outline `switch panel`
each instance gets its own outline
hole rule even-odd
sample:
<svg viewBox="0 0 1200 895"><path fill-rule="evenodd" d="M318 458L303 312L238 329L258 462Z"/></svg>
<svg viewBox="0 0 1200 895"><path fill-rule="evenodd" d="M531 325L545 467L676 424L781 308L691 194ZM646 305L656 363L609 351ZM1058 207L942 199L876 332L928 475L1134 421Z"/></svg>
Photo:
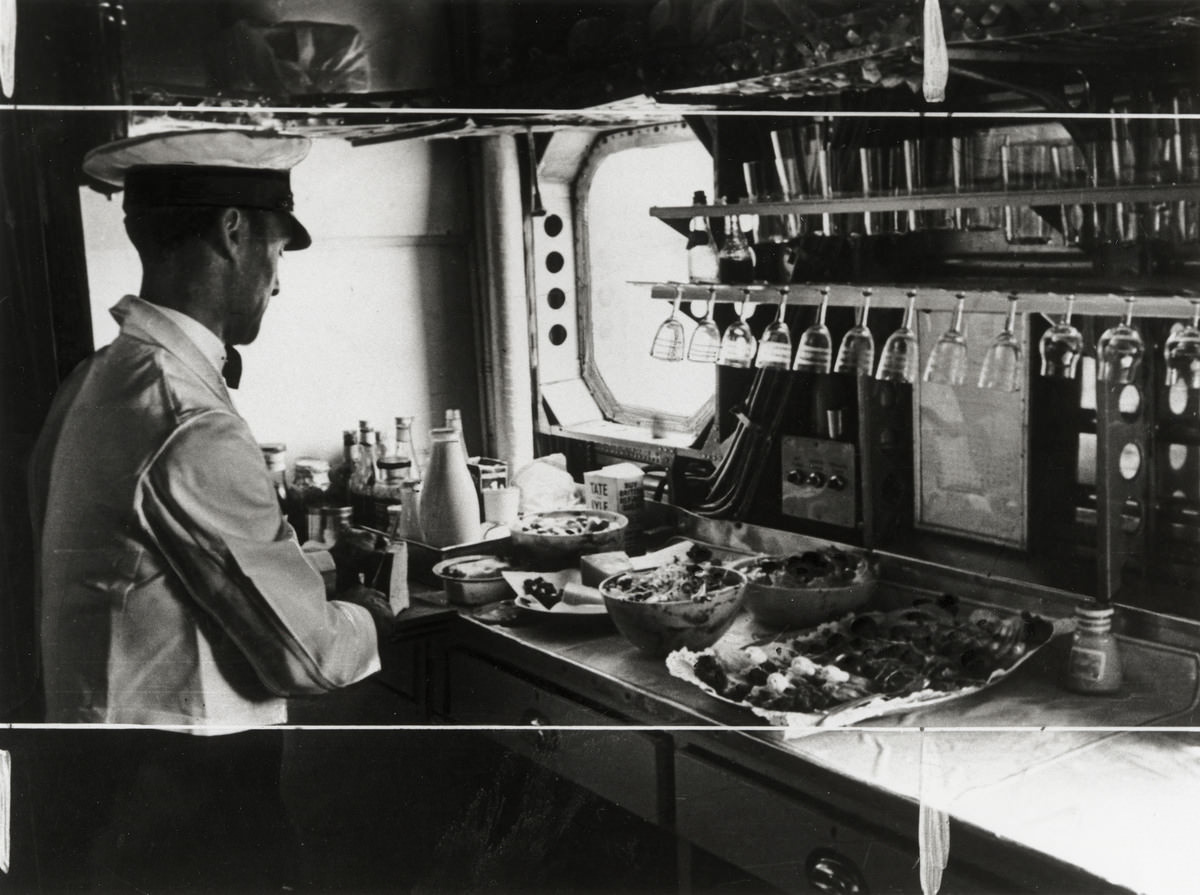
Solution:
<svg viewBox="0 0 1200 895"><path fill-rule="evenodd" d="M784 435L781 443L782 471L782 514L850 528L856 527L856 449L853 443Z"/></svg>

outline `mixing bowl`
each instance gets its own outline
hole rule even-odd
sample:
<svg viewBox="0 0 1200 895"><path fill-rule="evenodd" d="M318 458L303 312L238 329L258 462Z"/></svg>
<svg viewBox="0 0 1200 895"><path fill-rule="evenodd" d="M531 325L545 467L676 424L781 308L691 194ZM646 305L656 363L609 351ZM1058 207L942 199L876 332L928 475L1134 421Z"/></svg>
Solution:
<svg viewBox="0 0 1200 895"><path fill-rule="evenodd" d="M527 514L510 526L512 551L515 560L524 568L536 570L556 570L576 565L581 555L620 550L624 547L624 535L628 522L626 516L613 512L580 508L549 511Z"/></svg>
<svg viewBox="0 0 1200 895"><path fill-rule="evenodd" d="M758 622L782 629L811 627L862 608L874 593L876 582L866 561L853 554L842 553L858 564L851 572L840 576L844 581L835 584L819 576L805 583L786 574L764 575L762 571L765 564L769 568L787 563L789 556L757 556L738 561L733 566L747 574L745 608Z"/></svg>
<svg viewBox="0 0 1200 895"><path fill-rule="evenodd" d="M663 655L680 648L699 650L711 645L731 626L741 607L746 583L746 574L734 568L714 567L708 574L711 582L696 596L667 591L647 599L645 584L655 582L659 569L619 573L604 580L599 587L610 617L621 634L637 648L652 655Z"/></svg>

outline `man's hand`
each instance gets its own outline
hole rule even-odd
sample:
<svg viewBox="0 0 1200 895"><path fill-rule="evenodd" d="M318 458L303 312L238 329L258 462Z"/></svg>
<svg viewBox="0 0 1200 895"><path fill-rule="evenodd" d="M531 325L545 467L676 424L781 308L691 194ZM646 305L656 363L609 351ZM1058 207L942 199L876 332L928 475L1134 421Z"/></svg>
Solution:
<svg viewBox="0 0 1200 895"><path fill-rule="evenodd" d="M356 604L365 608L370 612L376 628L377 640L382 643L388 639L394 630L396 621L386 596L381 592L361 584L357 584L338 594L337 599Z"/></svg>

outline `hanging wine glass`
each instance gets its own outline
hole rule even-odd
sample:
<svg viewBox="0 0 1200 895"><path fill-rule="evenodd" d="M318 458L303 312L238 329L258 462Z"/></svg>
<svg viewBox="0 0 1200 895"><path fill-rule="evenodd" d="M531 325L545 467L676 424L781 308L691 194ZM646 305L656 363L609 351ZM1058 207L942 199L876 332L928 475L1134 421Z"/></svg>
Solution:
<svg viewBox="0 0 1200 895"><path fill-rule="evenodd" d="M777 318L766 328L759 342L755 366L764 369L789 369L792 358L792 342L789 328L785 320L786 309L789 290L787 286L783 286L778 289L780 297Z"/></svg>
<svg viewBox="0 0 1200 895"><path fill-rule="evenodd" d="M955 386L960 386L965 382L967 367L967 347L964 324L965 293L956 293L956 306L950 327L941 335L931 351L922 378L924 382Z"/></svg>
<svg viewBox="0 0 1200 895"><path fill-rule="evenodd" d="M1173 386L1178 382L1184 382L1189 389L1200 390L1200 299L1191 299L1193 314L1190 324L1172 332L1166 342L1164 352L1166 364L1166 385Z"/></svg>
<svg viewBox="0 0 1200 895"><path fill-rule="evenodd" d="M978 388L1002 391L1016 391L1020 388L1022 355L1020 342L1015 333L1016 315L1018 296L1014 293L1008 296L1009 307L1004 329L995 338L985 356L978 381Z"/></svg>
<svg viewBox="0 0 1200 895"><path fill-rule="evenodd" d="M832 365L832 340L830 332L825 324L825 319L830 290L827 286L820 289L822 298L818 309L816 322L801 333L799 339L792 371L815 373L829 373Z"/></svg>
<svg viewBox="0 0 1200 895"><path fill-rule="evenodd" d="M704 314L692 336L687 353L687 359L694 362L711 363L717 359L721 338L721 332L712 319L711 315L714 305L716 288L710 285Z"/></svg>
<svg viewBox="0 0 1200 895"><path fill-rule="evenodd" d="M727 328L721 340L717 361L721 365L740 368L748 368L752 365L757 349L757 341L745 318L750 293L750 289L744 289L738 320Z"/></svg>
<svg viewBox="0 0 1200 895"><path fill-rule="evenodd" d="M870 376L874 366L874 339L867 325L872 291L866 288L863 292L864 302L857 324L846 333L842 340L834 367L835 372L849 375Z"/></svg>
<svg viewBox="0 0 1200 895"><path fill-rule="evenodd" d="M1051 326L1042 336L1039 345L1041 360L1041 375L1045 377L1069 379L1074 379L1083 346L1083 339L1081 331L1071 323L1075 295L1068 295L1066 299L1066 310L1062 321Z"/></svg>
<svg viewBox="0 0 1200 895"><path fill-rule="evenodd" d="M679 361L683 360L686 341L683 325L677 318L677 313L683 290L682 286L676 285L670 316L660 326L655 334L650 353L653 358L668 361Z"/></svg>
<svg viewBox="0 0 1200 895"><path fill-rule="evenodd" d="M916 296L916 290L906 291L908 302L901 326L889 336L885 343L876 375L876 379L910 384L916 381L919 374L919 354L917 336L912 327Z"/></svg>
<svg viewBox="0 0 1200 895"><path fill-rule="evenodd" d="M1122 322L1110 328L1103 333L1097 343L1097 379L1102 382L1127 384L1135 381L1145 350L1145 344L1141 335L1132 325L1134 300L1133 296L1127 296L1125 317Z"/></svg>

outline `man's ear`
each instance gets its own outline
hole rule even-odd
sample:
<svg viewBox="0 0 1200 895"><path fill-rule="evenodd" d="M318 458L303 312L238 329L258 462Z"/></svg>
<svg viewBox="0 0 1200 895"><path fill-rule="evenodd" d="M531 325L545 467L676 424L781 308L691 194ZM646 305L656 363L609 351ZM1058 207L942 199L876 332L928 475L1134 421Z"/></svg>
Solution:
<svg viewBox="0 0 1200 895"><path fill-rule="evenodd" d="M228 207L223 209L219 218L219 223L216 248L219 254L231 261L235 260L237 248L245 241L247 222L245 216L239 208L233 207Z"/></svg>

